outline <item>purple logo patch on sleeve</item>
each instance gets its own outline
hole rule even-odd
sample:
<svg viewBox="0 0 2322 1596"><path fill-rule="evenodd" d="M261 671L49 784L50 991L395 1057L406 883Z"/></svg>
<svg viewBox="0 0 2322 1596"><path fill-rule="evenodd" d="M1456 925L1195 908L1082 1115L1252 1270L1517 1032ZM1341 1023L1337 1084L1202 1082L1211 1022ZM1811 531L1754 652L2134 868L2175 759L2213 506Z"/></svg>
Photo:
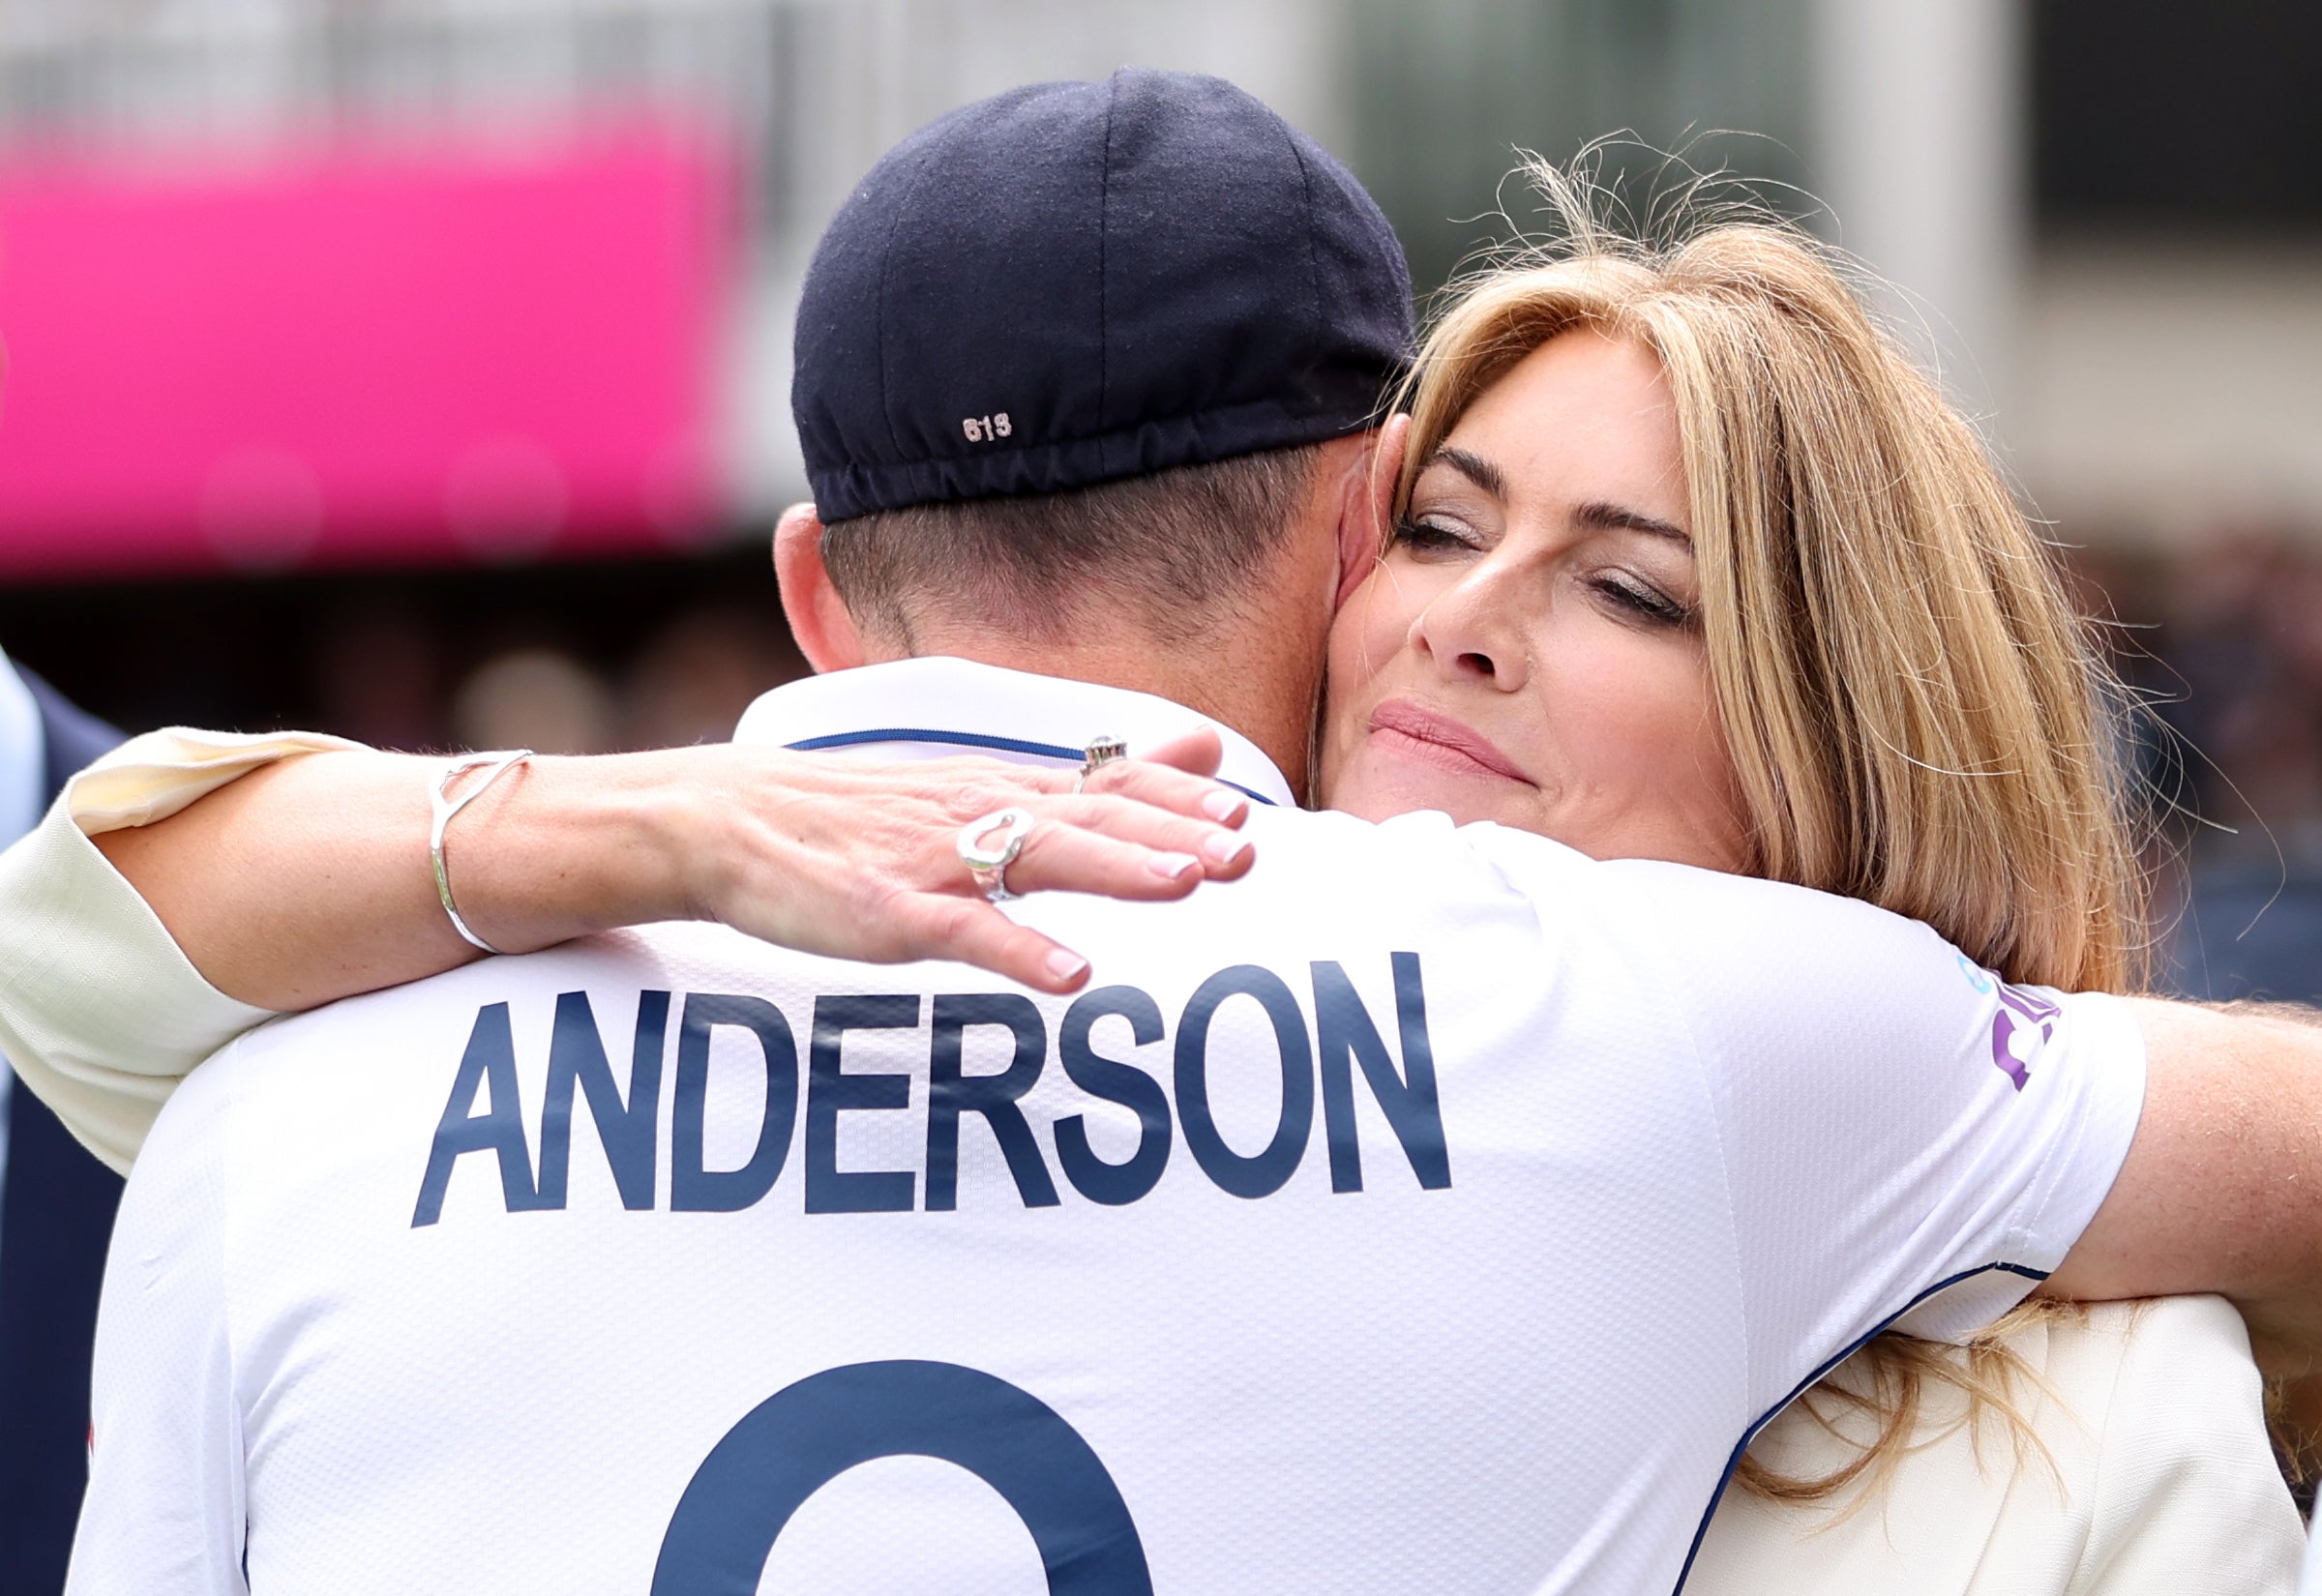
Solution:
<svg viewBox="0 0 2322 1596"><path fill-rule="evenodd" d="M1997 994L2000 1006L1994 1018L1991 1038L1993 1062L2010 1080L2019 1093L2027 1084L2031 1063L2053 1034L2055 1020L2062 1014L2060 1005L2010 986L1997 985Z"/></svg>

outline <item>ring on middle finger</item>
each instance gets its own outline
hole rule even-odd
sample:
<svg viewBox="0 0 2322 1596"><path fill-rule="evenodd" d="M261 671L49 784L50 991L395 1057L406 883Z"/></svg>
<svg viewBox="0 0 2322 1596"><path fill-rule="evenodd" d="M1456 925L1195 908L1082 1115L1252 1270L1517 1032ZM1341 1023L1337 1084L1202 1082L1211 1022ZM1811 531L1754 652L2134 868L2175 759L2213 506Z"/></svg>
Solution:
<svg viewBox="0 0 2322 1596"><path fill-rule="evenodd" d="M1083 791L1088 779L1103 765L1127 756L1127 745L1122 739L1110 735L1098 735L1087 744L1084 753L1084 760L1076 776L1072 790L1076 795Z"/></svg>
<svg viewBox="0 0 2322 1596"><path fill-rule="evenodd" d="M955 838L955 849L987 898L997 903L1022 896L1007 888L1005 870L1016 861L1036 819L1027 809L1009 807L981 816L962 827Z"/></svg>

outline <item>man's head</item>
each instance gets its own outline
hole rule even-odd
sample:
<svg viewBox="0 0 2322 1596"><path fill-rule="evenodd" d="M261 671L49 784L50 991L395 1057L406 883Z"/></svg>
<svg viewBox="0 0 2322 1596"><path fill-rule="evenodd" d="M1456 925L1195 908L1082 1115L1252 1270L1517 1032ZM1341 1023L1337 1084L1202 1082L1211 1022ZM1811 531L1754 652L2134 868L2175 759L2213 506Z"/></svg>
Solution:
<svg viewBox="0 0 2322 1596"><path fill-rule="evenodd" d="M787 604L808 655L820 666L942 651L1172 693L1279 748L1251 698L1312 697L1322 637L1347 568L1368 563L1385 479L1370 469L1380 396L1409 356L1411 294L1401 251L1382 214L1337 162L1249 96L1217 79L1128 70L1104 82L1031 85L957 111L908 138L875 166L823 237L799 310L793 403L819 513L793 512L777 542Z"/></svg>

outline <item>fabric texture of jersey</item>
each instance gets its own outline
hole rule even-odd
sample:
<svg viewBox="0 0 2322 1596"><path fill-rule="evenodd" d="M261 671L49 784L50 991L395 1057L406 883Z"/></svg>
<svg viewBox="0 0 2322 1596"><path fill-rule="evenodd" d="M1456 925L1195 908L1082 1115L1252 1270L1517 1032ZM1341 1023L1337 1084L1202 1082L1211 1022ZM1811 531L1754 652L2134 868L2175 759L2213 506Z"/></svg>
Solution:
<svg viewBox="0 0 2322 1596"><path fill-rule="evenodd" d="M1092 991L1036 998L952 964L865 967L780 952L714 928L659 927L467 969L260 1028L194 1075L162 1115L125 1198L100 1335L95 1466L74 1589L269 1589L1629 1592L1674 1588L1742 1438L1820 1370L1915 1303L1933 1329L1970 1330L2061 1261L2118 1171L2141 1104L2142 1046L2117 1002L2002 988L1924 929L1850 901L1662 865L1605 864L1501 828L1261 811L1253 875L1163 906L1041 894L1011 908L1093 960ZM983 719L956 729L1004 731L1010 697L972 693Z"/></svg>

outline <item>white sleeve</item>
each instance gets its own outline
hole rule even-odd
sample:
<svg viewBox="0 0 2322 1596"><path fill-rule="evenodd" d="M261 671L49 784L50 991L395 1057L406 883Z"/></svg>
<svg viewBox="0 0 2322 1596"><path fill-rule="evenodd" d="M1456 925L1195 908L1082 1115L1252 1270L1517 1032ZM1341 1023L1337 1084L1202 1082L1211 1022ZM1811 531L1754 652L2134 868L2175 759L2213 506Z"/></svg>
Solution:
<svg viewBox="0 0 2322 1596"><path fill-rule="evenodd" d="M108 1255L94 1348L90 1473L67 1585L68 1596L104 1596L127 1591L169 1592L173 1596L242 1596L246 1513L241 1408L235 1387L223 1277L223 1147L227 1091L223 1069L199 1074L168 1106L125 1191Z"/></svg>
<svg viewBox="0 0 2322 1596"><path fill-rule="evenodd" d="M2005 987L1926 928L1855 901L1766 882L1660 866L1612 866L1631 876L1629 898L1705 1065L1732 1197L1752 1373L1762 1410L1776 1405L1817 1369L1889 1322L1931 1339L1962 1339L1984 1326L2060 1264L2110 1189L2135 1131L2145 1086L2143 1041L2126 1005L2109 996Z"/></svg>
<svg viewBox="0 0 2322 1596"><path fill-rule="evenodd" d="M294 755L362 746L312 732L253 736L174 728L137 736L68 782L38 827L0 855L0 1053L89 1149L114 1169L126 1172L164 1100L194 1065L271 1014L228 997L201 977L147 904L89 840L92 835L164 819L207 793L265 765Z"/></svg>

